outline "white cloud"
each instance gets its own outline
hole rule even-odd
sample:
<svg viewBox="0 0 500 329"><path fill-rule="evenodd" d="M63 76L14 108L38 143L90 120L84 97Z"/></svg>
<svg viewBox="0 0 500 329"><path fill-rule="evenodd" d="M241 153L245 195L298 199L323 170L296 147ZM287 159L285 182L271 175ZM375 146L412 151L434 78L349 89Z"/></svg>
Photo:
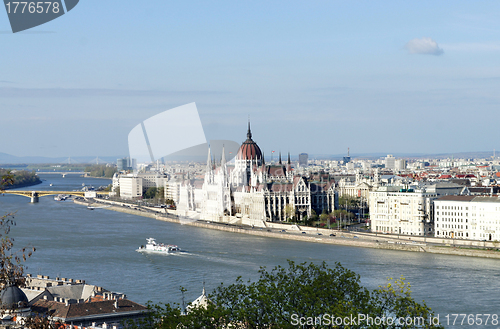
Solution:
<svg viewBox="0 0 500 329"><path fill-rule="evenodd" d="M430 38L426 37L416 38L409 41L404 47L412 54L420 54L435 55L437 56L443 54L443 49L440 48L436 41Z"/></svg>

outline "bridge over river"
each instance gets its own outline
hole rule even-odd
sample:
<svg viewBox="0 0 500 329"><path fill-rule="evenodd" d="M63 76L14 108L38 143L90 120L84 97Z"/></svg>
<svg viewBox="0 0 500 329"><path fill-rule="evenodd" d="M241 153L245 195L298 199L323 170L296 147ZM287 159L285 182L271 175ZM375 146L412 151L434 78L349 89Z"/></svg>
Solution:
<svg viewBox="0 0 500 329"><path fill-rule="evenodd" d="M58 194L67 195L78 196L88 198L93 198L99 195L109 195L109 192L105 191L38 191L16 190L8 190L0 193L4 194L19 195L31 198L31 202L34 203L38 202L40 197L51 195L60 195Z"/></svg>
<svg viewBox="0 0 500 329"><path fill-rule="evenodd" d="M69 174L76 174L81 175L87 177L90 175L90 172L80 172L64 171L42 172L38 171L40 172L36 172L36 175L40 175L41 174L45 175L50 174L55 174L62 175L62 177L64 177Z"/></svg>

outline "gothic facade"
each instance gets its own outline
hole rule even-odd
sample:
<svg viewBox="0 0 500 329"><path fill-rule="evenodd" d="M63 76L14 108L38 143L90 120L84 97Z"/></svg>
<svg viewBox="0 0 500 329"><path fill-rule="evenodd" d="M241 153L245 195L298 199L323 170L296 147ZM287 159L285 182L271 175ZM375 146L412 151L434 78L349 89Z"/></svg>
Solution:
<svg viewBox="0 0 500 329"><path fill-rule="evenodd" d="M264 156L259 147L253 140L249 122L246 140L242 144L234 160L234 167L227 164L223 150L220 165L216 167L211 158L210 149L208 156L205 176L201 187L196 188L191 180L180 183L177 204L179 214L212 221L238 222L251 223L258 221L284 221L294 218L301 220L306 216L311 216L313 211L319 215L325 210L329 213L333 211L335 206L335 181L327 174L318 174L307 177L294 175L289 154L287 162L283 164L280 153L278 164L266 165Z"/></svg>

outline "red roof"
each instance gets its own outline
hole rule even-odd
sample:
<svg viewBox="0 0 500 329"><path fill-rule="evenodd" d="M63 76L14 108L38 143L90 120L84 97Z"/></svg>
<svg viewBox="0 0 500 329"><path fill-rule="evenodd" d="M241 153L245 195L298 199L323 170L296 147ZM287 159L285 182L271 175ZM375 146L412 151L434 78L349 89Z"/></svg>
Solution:
<svg viewBox="0 0 500 329"><path fill-rule="evenodd" d="M242 160L262 159L262 153L259 147L252 139L252 135L250 129L250 123L249 123L247 135L247 138L243 143L238 151L236 158Z"/></svg>

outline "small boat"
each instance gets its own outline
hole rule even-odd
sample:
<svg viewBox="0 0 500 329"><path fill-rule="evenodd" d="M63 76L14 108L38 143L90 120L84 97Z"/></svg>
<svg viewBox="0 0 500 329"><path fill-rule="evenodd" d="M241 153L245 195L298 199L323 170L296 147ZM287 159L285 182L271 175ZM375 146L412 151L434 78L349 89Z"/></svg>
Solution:
<svg viewBox="0 0 500 329"><path fill-rule="evenodd" d="M51 187L54 185L51 183L48 185Z"/></svg>
<svg viewBox="0 0 500 329"><path fill-rule="evenodd" d="M161 243L157 243L155 239L153 238L147 238L147 243L145 246L143 245L138 249L135 251L141 252L162 253L174 253L180 251L179 247L175 245L168 245Z"/></svg>
<svg viewBox="0 0 500 329"><path fill-rule="evenodd" d="M102 206L98 207L90 205L89 206L88 204L87 209L92 210L97 209L108 208L112 206Z"/></svg>
<svg viewBox="0 0 500 329"><path fill-rule="evenodd" d="M55 202L56 201L64 201L69 197L66 195L60 194L54 197Z"/></svg>

